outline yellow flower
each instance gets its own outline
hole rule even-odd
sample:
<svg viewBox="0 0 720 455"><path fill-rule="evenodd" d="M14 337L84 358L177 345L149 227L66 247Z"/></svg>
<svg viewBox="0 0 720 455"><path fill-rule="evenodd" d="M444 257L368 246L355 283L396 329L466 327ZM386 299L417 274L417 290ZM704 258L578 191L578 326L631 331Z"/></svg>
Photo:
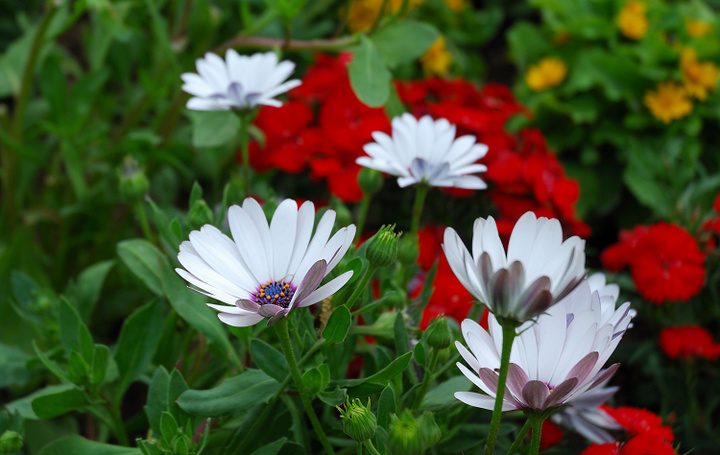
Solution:
<svg viewBox="0 0 720 455"><path fill-rule="evenodd" d="M691 19L685 19L686 27L688 35L692 37L699 37L704 35L708 33L712 30L712 24L704 21Z"/></svg>
<svg viewBox="0 0 720 455"><path fill-rule="evenodd" d="M439 36L435 41L420 59L424 71L427 73L439 75L443 75L447 74L452 63L452 55L447 50L445 44L445 40L443 36Z"/></svg>
<svg viewBox="0 0 720 455"><path fill-rule="evenodd" d="M535 91L541 91L559 85L566 77L568 69L566 64L561 60L551 57L542 58L536 65L531 65L525 76L525 81L530 88Z"/></svg>
<svg viewBox="0 0 720 455"><path fill-rule="evenodd" d="M642 38L647 32L649 24L646 15L646 6L643 2L637 1L629 1L623 7L616 19L621 32L626 37L637 40Z"/></svg>
<svg viewBox="0 0 720 455"><path fill-rule="evenodd" d="M657 91L648 91L644 97L644 103L648 108L654 117L667 124L674 120L684 117L690 114L694 108L686 90L681 86L671 81L658 84Z"/></svg>
<svg viewBox="0 0 720 455"><path fill-rule="evenodd" d="M360 32L369 30L376 21L383 5L383 0L353 0L349 8L347 20L350 30L354 32ZM396 14L400 11L404 0L389 0L383 15ZM409 0L408 5L408 10L422 3L424 0Z"/></svg>
<svg viewBox="0 0 720 455"><path fill-rule="evenodd" d="M720 74L720 70L716 65L711 62L698 62L696 52L691 48L684 48L681 53L680 61L680 65L683 75L683 83L685 88L689 95L703 101L707 98L708 91L714 91Z"/></svg>
<svg viewBox="0 0 720 455"><path fill-rule="evenodd" d="M458 12L462 11L465 6L466 0L444 0L444 2L447 8L454 12Z"/></svg>

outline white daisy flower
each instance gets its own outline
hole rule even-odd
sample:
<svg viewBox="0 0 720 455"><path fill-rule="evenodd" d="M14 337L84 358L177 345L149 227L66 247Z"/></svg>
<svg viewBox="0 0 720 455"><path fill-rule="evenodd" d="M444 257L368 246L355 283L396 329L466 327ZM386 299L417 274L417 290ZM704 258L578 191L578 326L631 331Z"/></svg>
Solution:
<svg viewBox="0 0 720 455"><path fill-rule="evenodd" d="M335 267L351 245L355 232L355 225L342 228L329 238L335 219L335 212L329 209L321 218L313 236L315 213L313 202L307 201L298 208L295 200L285 199L277 208L269 224L258 201L248 197L241 206L231 206L228 211L228 220L233 240L211 225L205 225L198 231L190 232L189 241L181 243L178 259L184 269L178 268L176 272L200 292L223 303L206 305L220 312L219 319L226 324L240 327L253 325L265 318L269 318L268 326L295 308L312 305L332 295L350 279L352 271L345 272L319 288L322 279Z"/></svg>
<svg viewBox="0 0 720 455"><path fill-rule="evenodd" d="M601 384L572 400L569 406L564 407L550 417L556 423L577 432L591 442L597 444L602 444L612 442L616 440L607 430L620 430L624 428L608 414L599 407L612 397L620 387L605 387Z"/></svg>
<svg viewBox="0 0 720 455"><path fill-rule="evenodd" d="M228 49L225 60L212 53L206 53L204 58L196 59L197 73L185 73L180 76L184 82L182 89L193 96L187 103L187 109L204 111L213 110L250 109L260 105L279 107L283 104L274 97L300 85L300 80L295 79L284 82L294 70L295 64L287 60L279 62L274 52L258 53L248 56L240 56L234 49Z"/></svg>
<svg viewBox="0 0 720 455"><path fill-rule="evenodd" d="M566 404L572 405L584 396L605 385L620 365L616 363L605 370L600 370L617 346L630 322L629 301L615 310L609 321L603 323L603 312L600 293L591 289L585 280L571 294L537 318L537 322L528 321L517 329L518 336L513 340L505 394L503 401L503 411L519 409L535 412L542 412L559 408ZM469 368L458 362L458 366L464 375L485 393L456 392L455 397L466 404L489 410L493 409L496 395L502 342L502 328L496 318L490 315L488 332L468 318L462 324L462 331L469 350L457 341L456 346Z"/></svg>
<svg viewBox="0 0 720 455"><path fill-rule="evenodd" d="M407 113L392 119L392 137L382 132L375 132L371 135L376 142L367 144L362 148L369 156L358 157L357 164L398 177L399 187L406 187L410 185L423 182L431 186L442 187L452 187L470 189L483 189L487 187L486 183L478 177L470 174L487 171L487 166L475 163L487 153L488 147L484 144L476 144L474 136L468 135L455 139L456 127L444 119L433 121L430 116L425 116L419 120Z"/></svg>
<svg viewBox="0 0 720 455"><path fill-rule="evenodd" d="M507 254L499 235L495 221L492 217L475 219L471 255L453 228L445 228L443 248L449 264L457 278L474 297L485 305L496 316L521 322L535 318L574 289L585 277L585 241L576 236L563 241L561 225L557 219L537 218L533 212L527 212L517 222L510 237Z"/></svg>

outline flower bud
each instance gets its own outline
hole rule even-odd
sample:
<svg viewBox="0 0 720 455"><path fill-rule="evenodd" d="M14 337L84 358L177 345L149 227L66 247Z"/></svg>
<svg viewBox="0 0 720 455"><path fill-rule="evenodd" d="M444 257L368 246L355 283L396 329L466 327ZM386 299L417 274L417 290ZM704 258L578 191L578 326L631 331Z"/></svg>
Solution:
<svg viewBox="0 0 720 455"><path fill-rule="evenodd" d="M433 348L439 350L445 349L449 347L452 341L453 336L446 319L444 315L440 315L433 321L425 331L425 335L428 345Z"/></svg>
<svg viewBox="0 0 720 455"><path fill-rule="evenodd" d="M206 224L211 224L213 221L213 215L212 211L207 204L204 199L199 199L195 201L190 209L188 216L188 221L191 226L195 228L198 228Z"/></svg>
<svg viewBox="0 0 720 455"><path fill-rule="evenodd" d="M370 410L370 399L365 407L358 398L351 401L347 401L344 410L338 406L337 408L340 412L343 423L343 432L356 441L361 442L374 437L377 427L377 420L375 416Z"/></svg>
<svg viewBox="0 0 720 455"><path fill-rule="evenodd" d="M22 436L18 433L11 430L6 430L0 437L0 454L11 454L18 451L22 448L23 444L23 440Z"/></svg>
<svg viewBox="0 0 720 455"><path fill-rule="evenodd" d="M398 240L403 233L395 234L394 229L395 225L387 226L383 225L377 233L367 241L367 248L365 254L370 264L376 267L385 267L393 264L397 258L398 250Z"/></svg>
<svg viewBox="0 0 720 455"><path fill-rule="evenodd" d="M434 419L433 412L425 411L421 417L417 420L420 428L420 432L423 441L424 449L427 450L439 442L442 436L442 432Z"/></svg>
<svg viewBox="0 0 720 455"><path fill-rule="evenodd" d="M401 263L405 265L409 265L415 263L419 256L419 248L417 235L407 235L400 239L398 246L398 258Z"/></svg>
<svg viewBox="0 0 720 455"><path fill-rule="evenodd" d="M394 414L390 416L389 435L387 441L389 452L395 455L421 455L425 453L426 448L420 426L410 411L406 409L398 416Z"/></svg>
<svg viewBox="0 0 720 455"><path fill-rule="evenodd" d="M381 187L383 183L383 178L381 172L373 169L363 167L360 171L358 175L358 183L363 193L371 195L376 193Z"/></svg>
<svg viewBox="0 0 720 455"><path fill-rule="evenodd" d="M119 190L121 195L130 201L136 201L142 199L149 190L149 181L143 170L138 165L137 161L133 158L129 156L124 159L122 170L119 176Z"/></svg>

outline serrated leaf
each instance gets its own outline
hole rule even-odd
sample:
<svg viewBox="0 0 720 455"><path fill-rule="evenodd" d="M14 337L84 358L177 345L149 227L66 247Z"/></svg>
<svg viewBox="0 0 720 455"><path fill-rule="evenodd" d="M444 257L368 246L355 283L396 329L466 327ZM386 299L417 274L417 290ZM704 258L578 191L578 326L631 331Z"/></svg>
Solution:
<svg viewBox="0 0 720 455"><path fill-rule="evenodd" d="M390 94L390 88L391 74L386 67L382 57L371 41L362 35L360 35L361 44L354 49L353 61L348 66L349 75L352 88L360 101L371 107L379 107L385 104Z"/></svg>

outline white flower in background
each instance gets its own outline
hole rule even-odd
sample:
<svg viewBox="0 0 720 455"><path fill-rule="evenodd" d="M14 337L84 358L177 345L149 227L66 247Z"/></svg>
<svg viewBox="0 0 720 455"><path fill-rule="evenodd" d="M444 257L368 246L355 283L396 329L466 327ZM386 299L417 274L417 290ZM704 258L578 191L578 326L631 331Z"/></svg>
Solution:
<svg viewBox="0 0 720 455"><path fill-rule="evenodd" d="M612 397L619 388L617 386L611 387L603 387L603 383L572 400L569 406L564 407L550 417L557 424L575 431L593 443L600 444L614 442L615 438L606 430L620 430L624 428L613 419L613 418L599 407ZM610 379L609 376L605 382Z"/></svg>
<svg viewBox="0 0 720 455"><path fill-rule="evenodd" d="M288 315L293 308L312 305L332 295L350 279L352 272L346 272L319 287L322 280L338 263L350 246L355 233L355 225L342 228L330 238L336 212L328 210L321 219L313 236L315 213L313 202L307 201L298 208L294 200L286 199L277 207L270 224L257 201L248 197L241 206L231 206L228 211L228 220L233 240L211 225L205 225L198 231L190 232L189 239L181 244L178 259L184 269L176 269L177 273L202 293L227 305L207 304L219 312L219 320L231 326L249 326L269 317L268 325L276 322L279 317Z"/></svg>
<svg viewBox="0 0 720 455"><path fill-rule="evenodd" d="M431 186L442 187L452 187L468 189L483 189L487 187L484 181L472 174L487 171L487 166L475 163L487 153L488 147L483 144L476 144L474 136L468 135L455 139L456 127L443 118L435 121L429 116L425 116L418 120L410 114L406 113L392 119L392 137L382 132L375 132L371 135L376 142L366 144L363 148L367 155L356 159L357 164L398 177L398 186L403 187L423 182Z"/></svg>
<svg viewBox="0 0 720 455"><path fill-rule="evenodd" d="M187 103L187 109L204 111L211 110L249 109L259 105L266 105L278 107L283 104L274 97L302 84L296 79L284 82L294 70L295 64L287 60L279 62L275 53L271 52L254 54L250 56L242 56L232 49L228 49L225 61L217 55L207 52L204 57L196 60L197 73L185 73L180 76L184 83L181 89L194 96Z"/></svg>
<svg viewBox="0 0 720 455"><path fill-rule="evenodd" d="M557 219L536 218L534 213L528 211L517 221L510 238L507 253L499 236L495 221L492 217L476 219L473 226L472 257L454 229L446 228L444 235L443 250L454 273L467 290L496 316L521 322L535 318L572 291L585 277L585 241L576 236L563 241L561 225Z"/></svg>
<svg viewBox="0 0 720 455"><path fill-rule="evenodd" d="M538 317L536 322L529 321L517 328L518 335L513 341L503 406L504 411L519 409L535 412L542 412L558 408L564 404L583 403L583 397L588 400L586 394L598 393L602 395L608 391L599 392L620 365L616 363L605 370L600 370L619 343L631 320L628 301L620 306L613 314L608 322L603 322L603 311L600 293L592 290L588 282L584 281L563 300ZM492 410L496 396L502 339L502 329L495 317L490 315L488 332L468 318L462 324L462 331L469 350L457 341L456 346L469 368L458 362L458 367L484 394L469 392L456 392L454 397L472 406Z"/></svg>

